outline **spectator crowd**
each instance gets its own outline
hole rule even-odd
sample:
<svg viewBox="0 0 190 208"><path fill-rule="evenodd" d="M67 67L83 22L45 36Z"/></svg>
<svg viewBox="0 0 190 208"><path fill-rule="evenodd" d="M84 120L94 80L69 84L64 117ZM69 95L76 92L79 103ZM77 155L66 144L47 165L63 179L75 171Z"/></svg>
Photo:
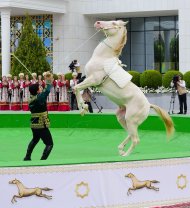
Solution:
<svg viewBox="0 0 190 208"><path fill-rule="evenodd" d="M32 73L32 79L29 79L29 75L24 75L24 73L20 73L19 75L12 77L11 73L2 77L2 80L0 80L0 110L11 110L16 111L20 110L27 111L29 110L28 101L30 97L29 86L32 84L38 83L40 85L44 88L45 87L44 76L45 74L36 76L38 75L36 73ZM49 111L66 111L73 110L77 109L76 100L74 93L73 94L72 89L77 83L78 85L77 73L73 71L72 77L74 78L69 81L65 79L65 75L61 73L57 73L57 80L53 80L53 85L50 93L47 99L47 106ZM71 94L69 90L70 90L71 88Z"/></svg>

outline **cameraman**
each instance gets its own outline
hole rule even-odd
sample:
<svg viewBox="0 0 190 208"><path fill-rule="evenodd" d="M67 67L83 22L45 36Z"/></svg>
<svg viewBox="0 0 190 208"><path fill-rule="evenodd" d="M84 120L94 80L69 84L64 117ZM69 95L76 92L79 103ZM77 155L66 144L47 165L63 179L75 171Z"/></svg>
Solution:
<svg viewBox="0 0 190 208"><path fill-rule="evenodd" d="M69 66L69 67L72 72L76 72L79 73L80 71L80 65L77 60L73 60Z"/></svg>
<svg viewBox="0 0 190 208"><path fill-rule="evenodd" d="M179 101L180 108L180 112L177 114L184 114L182 113L186 114L187 112L187 99L186 92L187 94L186 88L186 84L184 80L182 80L180 75L176 76L174 76L173 79L173 83L171 83L171 87L175 87L176 91L177 90Z"/></svg>

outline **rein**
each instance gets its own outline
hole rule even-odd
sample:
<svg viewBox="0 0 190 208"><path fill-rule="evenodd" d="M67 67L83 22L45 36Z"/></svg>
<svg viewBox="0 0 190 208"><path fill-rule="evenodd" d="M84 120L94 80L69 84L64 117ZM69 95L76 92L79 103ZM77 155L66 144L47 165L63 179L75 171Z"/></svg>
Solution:
<svg viewBox="0 0 190 208"><path fill-rule="evenodd" d="M84 45L98 33L102 30L97 30L99 31L95 31L97 32L95 33L91 36L85 41L82 43L69 54L64 58L65 61L74 53L77 51L79 50L77 49L79 49Z"/></svg>

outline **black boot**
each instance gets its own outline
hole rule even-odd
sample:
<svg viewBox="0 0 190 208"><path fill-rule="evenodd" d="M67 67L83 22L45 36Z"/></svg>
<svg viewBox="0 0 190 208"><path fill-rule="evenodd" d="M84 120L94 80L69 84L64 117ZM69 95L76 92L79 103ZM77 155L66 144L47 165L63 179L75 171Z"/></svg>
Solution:
<svg viewBox="0 0 190 208"><path fill-rule="evenodd" d="M31 155L35 146L36 146L36 143L32 141L31 141L28 146L27 152L25 157L24 160L25 161L31 160Z"/></svg>
<svg viewBox="0 0 190 208"><path fill-rule="evenodd" d="M44 150L43 154L41 158L41 160L46 160L48 157L53 147L53 145L46 145L45 149Z"/></svg>

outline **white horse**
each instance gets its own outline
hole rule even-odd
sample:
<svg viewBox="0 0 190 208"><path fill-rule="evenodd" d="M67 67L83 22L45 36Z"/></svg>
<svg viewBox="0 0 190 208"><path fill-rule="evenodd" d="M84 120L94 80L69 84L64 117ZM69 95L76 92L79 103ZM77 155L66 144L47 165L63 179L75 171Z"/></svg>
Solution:
<svg viewBox="0 0 190 208"><path fill-rule="evenodd" d="M127 38L126 22L120 20L116 21L97 21L94 25L96 29L102 30L105 34L106 38L96 47L91 58L88 62L85 67L85 73L87 78L81 83L75 86L75 91L77 99L78 107L83 116L88 110L88 106L84 102L81 96L80 91L84 89L92 86L96 86L102 93L119 106L119 108L116 114L118 121L125 130L128 131L128 136L118 147L120 155L124 156L128 156L139 142L138 130L138 126L147 118L149 114L150 108L153 108L161 118L165 124L168 137L169 135L170 137L174 130L173 122L167 112L155 105L149 103L147 99L140 89L134 84L130 81L131 77L121 66L121 62L118 58L126 42ZM126 153L124 150L125 145L131 140L132 142Z"/></svg>

